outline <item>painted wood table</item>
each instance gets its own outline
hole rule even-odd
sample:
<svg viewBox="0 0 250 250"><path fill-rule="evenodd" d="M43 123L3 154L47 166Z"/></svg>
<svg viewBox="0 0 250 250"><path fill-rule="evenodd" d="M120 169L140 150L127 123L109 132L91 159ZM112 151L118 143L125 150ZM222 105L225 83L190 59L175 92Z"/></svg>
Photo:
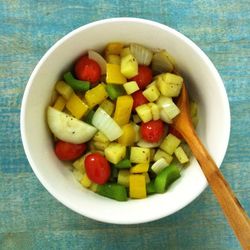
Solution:
<svg viewBox="0 0 250 250"><path fill-rule="evenodd" d="M250 122L250 4L248 0L215 0L159 1L150 0L146 1L98 0L87 1L59 0L0 0L0 13L0 249L189 249L240 249L240 245L228 225L209 187L193 202L184 209L175 214L157 221L144 224L120 226L97 222L74 213L55 200L42 186L32 171L24 153L20 136L19 120L21 99L28 79L37 62L50 46L71 30L87 23L105 18L123 16L139 17L157 21L170 26L183 33L199 45L214 63L222 77L229 97L231 112L231 134L229 147L221 169L247 212L250 214Z"/></svg>

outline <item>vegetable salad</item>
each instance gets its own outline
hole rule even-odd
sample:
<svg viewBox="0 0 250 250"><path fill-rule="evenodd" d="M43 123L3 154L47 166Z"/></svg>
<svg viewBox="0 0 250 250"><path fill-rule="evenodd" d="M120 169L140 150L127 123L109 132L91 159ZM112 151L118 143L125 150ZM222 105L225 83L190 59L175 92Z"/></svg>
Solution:
<svg viewBox="0 0 250 250"><path fill-rule="evenodd" d="M129 198L136 199L144 198L155 193L164 193L172 183L180 177L182 167L189 162L190 152L180 134L171 127L172 120L181 112L174 102L180 93L183 83L183 78L175 72L175 61L168 52L164 50L154 51L142 45L133 43L126 45L117 41L106 45L101 54L90 49L86 54L79 57L74 63L73 70L65 73L62 79L55 84L55 93L47 110L47 121L54 138L54 150L57 157L63 161L71 161L73 168L73 173L82 186L104 196L120 201L125 201ZM193 124L197 125L197 103L191 102L190 108Z"/></svg>

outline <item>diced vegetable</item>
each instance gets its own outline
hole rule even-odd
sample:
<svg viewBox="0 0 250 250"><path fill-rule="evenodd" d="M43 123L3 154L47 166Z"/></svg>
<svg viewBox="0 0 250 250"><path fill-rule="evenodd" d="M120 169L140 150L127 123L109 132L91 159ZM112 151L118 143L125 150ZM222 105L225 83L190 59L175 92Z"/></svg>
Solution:
<svg viewBox="0 0 250 250"><path fill-rule="evenodd" d="M166 73L158 76L156 80L156 84L162 95L169 97L175 97L179 95L182 87L183 82L183 78L180 76L170 73Z"/></svg>
<svg viewBox="0 0 250 250"><path fill-rule="evenodd" d="M157 85L152 85L148 87L147 86L146 90L143 91L143 95L146 97L149 102L153 102L157 100L159 98L160 94L160 93L157 87L155 86Z"/></svg>
<svg viewBox="0 0 250 250"><path fill-rule="evenodd" d="M110 142L109 139L104 135L106 134L104 134L100 131L98 131L93 138L94 141L105 143L109 143Z"/></svg>
<svg viewBox="0 0 250 250"><path fill-rule="evenodd" d="M145 148L151 148L149 149L154 148L160 147L159 146L161 143L161 141L154 143L148 142L142 139L141 139L137 142L137 146Z"/></svg>
<svg viewBox="0 0 250 250"><path fill-rule="evenodd" d="M138 73L138 63L136 59L132 54L129 54L121 58L121 73L127 78L131 78L137 75Z"/></svg>
<svg viewBox="0 0 250 250"><path fill-rule="evenodd" d="M101 73L102 75L106 74L106 62L104 58L97 52L92 50L89 50L88 53L88 57L93 60L97 62L99 65L101 69Z"/></svg>
<svg viewBox="0 0 250 250"><path fill-rule="evenodd" d="M117 99L117 98L125 93L124 88L121 86L119 85L109 84L106 86L106 90L110 99L113 100Z"/></svg>
<svg viewBox="0 0 250 250"><path fill-rule="evenodd" d="M123 132L119 125L101 108L99 107L96 111L93 117L92 121L93 125L103 133L110 141L114 141L115 140L121 136Z"/></svg>
<svg viewBox="0 0 250 250"><path fill-rule="evenodd" d="M122 49L120 55L122 57L127 56L125 55L131 54L130 49L129 47L126 47Z"/></svg>
<svg viewBox="0 0 250 250"><path fill-rule="evenodd" d="M123 134L118 139L118 143L122 144L120 145L128 146L132 146L134 144L136 137L136 133L134 127L131 123L127 123L129 124L126 124L122 126Z"/></svg>
<svg viewBox="0 0 250 250"><path fill-rule="evenodd" d="M54 108L60 111L63 111L64 107L65 107L66 103L65 99L61 96L59 96L56 100L53 106L53 108Z"/></svg>
<svg viewBox="0 0 250 250"><path fill-rule="evenodd" d="M86 115L84 119L85 122L91 125L92 125L92 121L95 111L93 110L89 110L89 111Z"/></svg>
<svg viewBox="0 0 250 250"><path fill-rule="evenodd" d="M173 101L172 98L164 96L160 96L158 100L157 101L157 105L159 106L161 113L163 110L165 114L166 113L170 120L171 118L171 120L175 117L180 113L180 109L177 106Z"/></svg>
<svg viewBox="0 0 250 250"><path fill-rule="evenodd" d="M74 170L72 172L75 179L80 182L83 178L84 175L85 174L76 169L72 169Z"/></svg>
<svg viewBox="0 0 250 250"><path fill-rule="evenodd" d="M92 182L88 177L86 173L82 176L84 177L80 180L80 182L84 187L89 188L91 186Z"/></svg>
<svg viewBox="0 0 250 250"><path fill-rule="evenodd" d="M109 144L109 142L103 142L93 141L93 146L94 146L96 150L104 151L106 147L107 148Z"/></svg>
<svg viewBox="0 0 250 250"><path fill-rule="evenodd" d="M110 143L109 145L104 151L105 156L108 161L114 164L116 164L123 159L126 155L126 146L124 146L118 143Z"/></svg>
<svg viewBox="0 0 250 250"><path fill-rule="evenodd" d="M129 184L129 194L130 198L140 199L141 198L145 198L146 196L146 183L145 176L141 174L132 174L130 175Z"/></svg>
<svg viewBox="0 0 250 250"><path fill-rule="evenodd" d="M149 163L140 163L138 164L137 164L134 166L130 168L130 173L136 174L139 173L144 173L148 171L149 167Z"/></svg>
<svg viewBox="0 0 250 250"><path fill-rule="evenodd" d="M136 123L140 123L141 121L140 117L136 114L134 115L133 116L133 122Z"/></svg>
<svg viewBox="0 0 250 250"><path fill-rule="evenodd" d="M85 93L85 98L90 108L92 108L98 104L101 104L108 96L108 95L103 84L98 84L97 86L89 90Z"/></svg>
<svg viewBox="0 0 250 250"><path fill-rule="evenodd" d="M107 63L111 64L115 64L120 65L121 63L121 57L118 55L117 55L110 54L106 56Z"/></svg>
<svg viewBox="0 0 250 250"><path fill-rule="evenodd" d="M74 90L79 91L85 91L89 89L90 87L90 82L88 81L79 80L75 79L71 72L68 72L64 74L64 79L67 84Z"/></svg>
<svg viewBox="0 0 250 250"><path fill-rule="evenodd" d="M129 121L132 110L133 104L133 99L131 96L127 95L125 96L119 96L117 99L116 106L114 114L114 120L121 126L127 124Z"/></svg>
<svg viewBox="0 0 250 250"><path fill-rule="evenodd" d="M153 55L152 62L152 69L155 74L158 74L166 72L172 72L174 68L174 62L173 58L165 51L163 50L158 52L157 52Z"/></svg>
<svg viewBox="0 0 250 250"><path fill-rule="evenodd" d="M169 165L169 163L167 163L167 161L163 158L158 159L155 163L154 161L154 163L151 167L151 170L155 173L157 174Z"/></svg>
<svg viewBox="0 0 250 250"><path fill-rule="evenodd" d="M129 95L137 91L138 89L139 91L139 88L136 82L137 81L131 81L129 82L128 82L124 84L123 85L124 88L127 94Z"/></svg>
<svg viewBox="0 0 250 250"><path fill-rule="evenodd" d="M98 186L96 192L101 195L109 198L114 199L118 201L126 201L127 199L127 192L125 186L119 184L113 183L107 183L109 184L99 185Z"/></svg>
<svg viewBox="0 0 250 250"><path fill-rule="evenodd" d="M173 154L175 150L179 145L181 142L182 141L175 136L171 134L168 134L160 146L160 148L166 152L167 153L171 155Z"/></svg>
<svg viewBox="0 0 250 250"><path fill-rule="evenodd" d="M140 126L139 126L136 124L132 122L131 124L132 124L135 131L136 136L135 137L135 142L137 142L141 139L140 134Z"/></svg>
<svg viewBox="0 0 250 250"><path fill-rule="evenodd" d="M154 182L155 181L150 181L146 186L147 194L152 194L156 193Z"/></svg>
<svg viewBox="0 0 250 250"><path fill-rule="evenodd" d="M144 172L141 174L145 176L146 185L147 184L150 182L150 178L148 172Z"/></svg>
<svg viewBox="0 0 250 250"><path fill-rule="evenodd" d="M129 186L130 173L129 170L124 169L120 169L122 170L119 170L118 176L117 183L126 187L130 187Z"/></svg>
<svg viewBox="0 0 250 250"><path fill-rule="evenodd" d="M136 147L131 147L130 156L130 161L133 163L148 163L150 159L150 149L146 148Z"/></svg>
<svg viewBox="0 0 250 250"><path fill-rule="evenodd" d="M107 68L106 81L107 84L123 84L127 82L126 78L125 77L121 72L121 68L120 65L114 64L107 64Z"/></svg>
<svg viewBox="0 0 250 250"><path fill-rule="evenodd" d="M180 146L176 148L174 152L174 153L176 157L179 161L179 162L183 164L188 162L189 160L186 154L181 146Z"/></svg>
<svg viewBox="0 0 250 250"><path fill-rule="evenodd" d="M72 166L76 169L83 174L85 173L85 162L84 164L86 154L82 156L73 162Z"/></svg>
<svg viewBox="0 0 250 250"><path fill-rule="evenodd" d="M173 158L170 154L167 153L160 149L158 149L155 154L154 157L154 159L152 160L157 161L162 158L166 160L164 161L166 161L168 165L172 162Z"/></svg>
<svg viewBox="0 0 250 250"><path fill-rule="evenodd" d="M117 168L121 169L125 168L129 168L133 165L131 165L131 161L128 159L126 158L120 161L116 164L114 166Z"/></svg>
<svg viewBox="0 0 250 250"><path fill-rule="evenodd" d="M97 130L96 128L67 114L57 110L51 107L48 107L47 114L47 119L48 125L53 134L59 139L63 141L78 144L83 143L88 141L93 137Z"/></svg>
<svg viewBox="0 0 250 250"><path fill-rule="evenodd" d="M73 92L73 89L67 84L63 81L58 81L55 86L56 91L66 100L68 100Z"/></svg>
<svg viewBox="0 0 250 250"><path fill-rule="evenodd" d="M122 43L118 42L111 42L113 43L109 43L106 47L104 51L105 51L105 55L113 54L116 55L120 55L121 52L124 46Z"/></svg>
<svg viewBox="0 0 250 250"><path fill-rule="evenodd" d="M154 184L155 185L155 189L157 193L161 193L165 192L166 189L176 180L180 177L180 172L179 168L174 165L171 165L165 168L156 176Z"/></svg>
<svg viewBox="0 0 250 250"><path fill-rule="evenodd" d="M138 44L132 43L130 46L130 50L133 55L134 55L137 60L139 64L143 65L147 65L148 66L151 62L153 56L153 52L147 48L143 46Z"/></svg>
<svg viewBox="0 0 250 250"><path fill-rule="evenodd" d="M160 109L158 105L154 103L148 103L147 105L150 107L153 120L155 121L160 119Z"/></svg>
<svg viewBox="0 0 250 250"><path fill-rule="evenodd" d="M110 116L112 116L113 112L114 112L115 106L113 102L107 99L105 99L100 105L101 108Z"/></svg>
<svg viewBox="0 0 250 250"><path fill-rule="evenodd" d="M151 108L146 104L142 104L144 105L141 105L137 107L136 106L136 111L141 120L145 123L150 121L151 119L152 121L153 116L152 118Z"/></svg>
<svg viewBox="0 0 250 250"><path fill-rule="evenodd" d="M74 93L73 93L66 103L66 107L71 113L75 118L80 119L85 115L89 108L87 104L83 103L85 102L81 100L79 96L78 96Z"/></svg>

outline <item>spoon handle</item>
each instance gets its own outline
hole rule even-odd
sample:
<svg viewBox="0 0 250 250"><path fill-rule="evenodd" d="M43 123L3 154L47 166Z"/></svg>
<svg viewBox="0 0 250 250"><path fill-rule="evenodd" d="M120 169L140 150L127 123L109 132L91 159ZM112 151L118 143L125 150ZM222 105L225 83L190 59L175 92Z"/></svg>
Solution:
<svg viewBox="0 0 250 250"><path fill-rule="evenodd" d="M190 147L195 157L198 161L204 174L222 209L229 223L233 229L239 241L244 249L250 249L250 221L246 213L242 207L240 203L234 194L230 187L206 149L201 142L196 133L194 129L189 127L183 134L184 138Z"/></svg>

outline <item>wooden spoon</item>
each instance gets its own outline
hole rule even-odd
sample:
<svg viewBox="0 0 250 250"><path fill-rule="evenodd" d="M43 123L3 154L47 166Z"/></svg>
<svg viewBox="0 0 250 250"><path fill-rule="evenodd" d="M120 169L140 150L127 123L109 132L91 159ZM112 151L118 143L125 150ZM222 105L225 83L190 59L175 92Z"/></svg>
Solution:
<svg viewBox="0 0 250 250"><path fill-rule="evenodd" d="M233 229L239 241L244 249L250 249L250 220L223 176L210 155L204 146L201 142L196 133L192 124L189 112L189 102L188 95L185 84L183 84L182 90L179 98L177 104L181 112L174 120L172 125L183 137L189 146L193 154L199 163L202 170L206 178L222 209L229 223Z"/></svg>

